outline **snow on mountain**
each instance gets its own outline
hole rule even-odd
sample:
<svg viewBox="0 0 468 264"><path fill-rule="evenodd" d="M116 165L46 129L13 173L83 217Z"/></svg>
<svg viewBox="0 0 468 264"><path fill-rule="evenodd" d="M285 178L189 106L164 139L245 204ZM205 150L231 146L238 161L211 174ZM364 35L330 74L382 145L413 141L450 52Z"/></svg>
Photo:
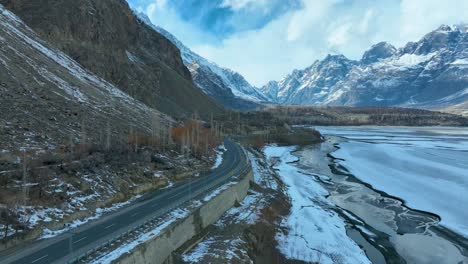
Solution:
<svg viewBox="0 0 468 264"><path fill-rule="evenodd" d="M324 104L327 100L332 88L345 77L350 70L356 63L348 59L342 55L328 55L323 61L317 61L311 66L303 70L296 70L292 73L277 83L271 82L266 86L262 88L263 92L269 95L271 101L283 104L316 105ZM275 88L277 92L273 92Z"/></svg>
<svg viewBox="0 0 468 264"><path fill-rule="evenodd" d="M390 44L386 42L380 42L380 43L373 45L369 50L364 53L362 60L363 63L368 64L374 63L387 58L395 55L397 51L395 47Z"/></svg>
<svg viewBox="0 0 468 264"><path fill-rule="evenodd" d="M468 25L442 26L426 35L419 42L411 42L398 50L389 44L384 42L376 44L363 54L363 58L359 61L350 60L341 55L329 55L323 60L314 62L312 66L303 70L296 70L278 82L270 82L261 89L273 102L283 104L314 105L376 106L394 106L417 107L441 109L454 104L461 105L468 100L468 96L465 91L468 87Z"/></svg>
<svg viewBox="0 0 468 264"><path fill-rule="evenodd" d="M196 85L207 94L228 107L235 108L248 108L257 107L260 102L269 100L260 90L248 83L242 75L229 69L221 67L192 51L174 36L163 28L154 25L146 15L140 12L135 12L138 17L145 23L164 36L177 46L180 50L184 63L190 71Z"/></svg>

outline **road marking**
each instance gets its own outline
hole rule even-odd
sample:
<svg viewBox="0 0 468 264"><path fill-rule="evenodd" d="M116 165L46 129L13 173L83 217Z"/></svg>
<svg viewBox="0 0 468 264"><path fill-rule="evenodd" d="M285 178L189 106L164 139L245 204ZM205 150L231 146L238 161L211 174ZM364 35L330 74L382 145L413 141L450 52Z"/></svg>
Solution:
<svg viewBox="0 0 468 264"><path fill-rule="evenodd" d="M74 244L79 242L87 238L88 237L84 237L80 239L73 242Z"/></svg>
<svg viewBox="0 0 468 264"><path fill-rule="evenodd" d="M31 262L32 263L34 263L43 259L49 256L47 255L45 255Z"/></svg>
<svg viewBox="0 0 468 264"><path fill-rule="evenodd" d="M112 224L110 225L105 227L105 229L107 229L115 225L116 224Z"/></svg>
<svg viewBox="0 0 468 264"><path fill-rule="evenodd" d="M138 212L135 213L130 216L133 217L137 215L138 214L140 213Z"/></svg>
<svg viewBox="0 0 468 264"><path fill-rule="evenodd" d="M180 193L177 193L173 195L168 197L170 199L171 199L180 195Z"/></svg>

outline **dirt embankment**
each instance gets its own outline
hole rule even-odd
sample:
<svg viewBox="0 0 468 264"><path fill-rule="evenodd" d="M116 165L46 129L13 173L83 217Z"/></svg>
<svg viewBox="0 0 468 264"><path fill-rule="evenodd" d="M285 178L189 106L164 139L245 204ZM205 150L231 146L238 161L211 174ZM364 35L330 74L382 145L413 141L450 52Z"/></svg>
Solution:
<svg viewBox="0 0 468 264"><path fill-rule="evenodd" d="M255 263L263 264L274 263L293 263L287 260L279 251L277 248L277 242L275 238L276 232L283 217L289 213L290 205L288 197L281 192L277 192L275 196L269 202L269 206L261 210L261 213L258 220L255 224L248 227L244 232L247 241L249 246L249 255L251 256Z"/></svg>

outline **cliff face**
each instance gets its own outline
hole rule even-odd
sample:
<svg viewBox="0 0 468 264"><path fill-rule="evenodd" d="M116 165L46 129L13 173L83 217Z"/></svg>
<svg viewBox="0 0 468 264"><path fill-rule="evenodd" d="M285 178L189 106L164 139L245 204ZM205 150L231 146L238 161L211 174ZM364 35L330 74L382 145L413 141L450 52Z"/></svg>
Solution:
<svg viewBox="0 0 468 264"><path fill-rule="evenodd" d="M67 54L83 66L147 105L173 115L182 115L196 111L202 112L212 112L221 111L221 107L214 102L193 85L190 73L183 63L178 48L164 37L136 18L125 0L82 0L78 1L60 0L0 0L1 4L15 13L44 39Z"/></svg>

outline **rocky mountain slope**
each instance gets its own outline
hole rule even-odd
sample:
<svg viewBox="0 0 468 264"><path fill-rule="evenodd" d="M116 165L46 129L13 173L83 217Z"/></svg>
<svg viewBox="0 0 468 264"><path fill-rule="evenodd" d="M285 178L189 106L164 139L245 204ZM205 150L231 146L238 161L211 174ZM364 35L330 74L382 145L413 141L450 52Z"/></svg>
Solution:
<svg viewBox="0 0 468 264"><path fill-rule="evenodd" d="M204 58L191 50L169 32L160 27L154 25L144 13L139 12L135 12L142 21L167 38L180 49L183 61L190 71L195 84L205 93L228 108L237 109L253 109L259 107L259 103L269 100L260 90L248 83L242 75L229 69L222 67Z"/></svg>
<svg viewBox="0 0 468 264"><path fill-rule="evenodd" d="M464 102L468 101L468 26L443 26L425 36L418 42L412 42L401 48L397 49L387 43L379 43L366 52L360 61L350 60L341 55L329 55L323 60L317 61L311 66L303 70L297 70L278 82L271 82L262 88L263 92L274 102L284 104L316 105L355 106L392 106L415 107L433 109L442 109L456 105L463 109Z"/></svg>
<svg viewBox="0 0 468 264"><path fill-rule="evenodd" d="M126 142L129 129L150 134L151 124L156 120L161 120L165 123L171 122L171 118L142 103L120 90L110 83L88 71L67 55L55 48L51 47L17 17L0 5L0 109L1 113L0 148L1 152L27 150L55 149L68 142L83 142L83 137L90 141L100 141L99 135L104 136L109 129L112 138ZM88 133L92 131L97 133Z"/></svg>
<svg viewBox="0 0 468 264"><path fill-rule="evenodd" d="M110 0L100 1L86 0L78 1L56 0L0 0L1 4L12 11L44 39L65 53L80 64L100 77L115 85L131 96L150 106L172 115L179 116L189 115L194 112L205 113L222 111L222 107L199 90L194 87L190 73L183 63L178 48L163 36L145 24L139 21L124 0Z"/></svg>

